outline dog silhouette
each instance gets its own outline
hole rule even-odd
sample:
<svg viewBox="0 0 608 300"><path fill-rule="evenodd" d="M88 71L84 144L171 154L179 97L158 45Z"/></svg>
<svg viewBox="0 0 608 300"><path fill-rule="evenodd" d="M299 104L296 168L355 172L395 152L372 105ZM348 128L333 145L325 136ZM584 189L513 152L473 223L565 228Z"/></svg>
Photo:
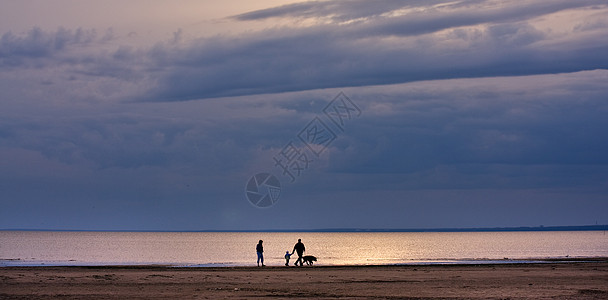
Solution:
<svg viewBox="0 0 608 300"><path fill-rule="evenodd" d="M307 265L313 265L313 262L317 261L317 258L315 256L309 255L307 255L302 257L303 258L303 262L307 263Z"/></svg>

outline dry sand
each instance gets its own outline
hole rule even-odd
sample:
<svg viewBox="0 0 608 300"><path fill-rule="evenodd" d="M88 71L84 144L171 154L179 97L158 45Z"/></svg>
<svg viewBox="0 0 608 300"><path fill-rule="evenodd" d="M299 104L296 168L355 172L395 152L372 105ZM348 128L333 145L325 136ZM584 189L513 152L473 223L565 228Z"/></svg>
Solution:
<svg viewBox="0 0 608 300"><path fill-rule="evenodd" d="M244 299L258 298L375 299L490 298L507 299L608 299L608 260L581 262L526 264L460 265L395 266L309 267L272 267L204 268L140 267L0 267L0 298L41 299L201 299L231 298Z"/></svg>

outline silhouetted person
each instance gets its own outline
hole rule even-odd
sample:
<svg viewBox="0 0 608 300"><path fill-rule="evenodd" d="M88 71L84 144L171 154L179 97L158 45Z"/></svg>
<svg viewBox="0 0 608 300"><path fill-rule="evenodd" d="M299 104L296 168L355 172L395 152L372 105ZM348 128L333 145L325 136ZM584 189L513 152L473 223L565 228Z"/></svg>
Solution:
<svg viewBox="0 0 608 300"><path fill-rule="evenodd" d="M286 261L285 266L288 266L289 265L289 261L291 256L293 253L294 252L290 253L288 252L290 251L286 251L286 253L284 257Z"/></svg>
<svg viewBox="0 0 608 300"><path fill-rule="evenodd" d="M260 265L260 261L262 264L262 266L266 266L264 265L263 250L263 244L262 246L263 241L261 240L259 240L259 242L256 247L257 255L257 262L258 268Z"/></svg>
<svg viewBox="0 0 608 300"><path fill-rule="evenodd" d="M305 246L304 245L301 241L301 239L298 239L298 243L295 244L293 249L291 253L295 252L298 254L298 258L295 263L294 265L297 266L299 261L301 267L302 265L303 267L303 254L305 250Z"/></svg>

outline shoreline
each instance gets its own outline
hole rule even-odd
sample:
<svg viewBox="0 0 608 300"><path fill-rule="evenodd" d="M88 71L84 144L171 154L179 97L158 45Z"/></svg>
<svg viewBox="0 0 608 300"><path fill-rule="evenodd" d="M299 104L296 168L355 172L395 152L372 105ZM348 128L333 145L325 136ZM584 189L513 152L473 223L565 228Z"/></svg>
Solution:
<svg viewBox="0 0 608 300"><path fill-rule="evenodd" d="M75 299L139 299L160 298L167 299L236 298L241 299L267 297L282 299L286 298L351 299L423 298L428 299L462 298L475 299L500 298L524 299L535 298L608 299L608 261L587 260L583 262L576 261L506 264L434 265L319 266L306 267L218 267L176 268L164 266L80 266L8 267L0 268L0 298Z"/></svg>
<svg viewBox="0 0 608 300"><path fill-rule="evenodd" d="M393 266L428 266L435 265L439 266L462 265L493 265L516 264L533 264L587 262L608 262L608 257L547 257L549 258L501 259L473 259L417 260L409 262L403 262L380 264L322 264L318 263L313 267L370 267ZM186 263L166 263L160 262L156 263L113 263L109 262L105 263L84 263L73 261L61 261L63 262L52 261L32 262L19 259L0 259L0 268L27 267L35 268L54 267L126 267L144 267L148 266L152 267L183 268L245 268L256 267L253 263L245 265L229 263L206 263L202 264ZM267 265L267 267L273 267L286 268L282 263L277 265Z"/></svg>

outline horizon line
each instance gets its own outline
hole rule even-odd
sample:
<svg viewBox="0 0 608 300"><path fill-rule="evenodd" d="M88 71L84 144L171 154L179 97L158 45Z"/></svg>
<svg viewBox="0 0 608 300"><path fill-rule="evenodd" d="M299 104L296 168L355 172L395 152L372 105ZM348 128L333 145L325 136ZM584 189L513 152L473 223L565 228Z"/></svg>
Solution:
<svg viewBox="0 0 608 300"><path fill-rule="evenodd" d="M39 231L76 232L177 232L269 232L325 232L329 233L334 232L371 232L369 233L378 232L489 232L543 231L603 231L608 230L608 224L602 225L575 225L553 226L530 226L508 227L456 227L434 228L330 228L308 229L278 229L240 230L236 229L232 230L216 229L190 230L153 230L103 229L26 229L22 228L6 229L0 229L0 231Z"/></svg>

